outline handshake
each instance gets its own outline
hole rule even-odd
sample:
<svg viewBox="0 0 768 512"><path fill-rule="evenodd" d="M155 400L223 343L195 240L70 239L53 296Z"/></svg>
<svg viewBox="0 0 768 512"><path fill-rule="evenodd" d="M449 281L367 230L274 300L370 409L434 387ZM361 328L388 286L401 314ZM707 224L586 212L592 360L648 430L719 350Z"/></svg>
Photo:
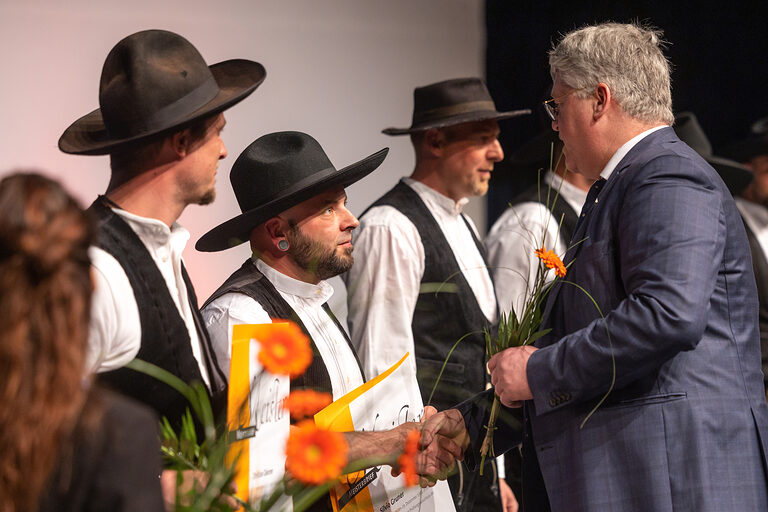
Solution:
<svg viewBox="0 0 768 512"><path fill-rule="evenodd" d="M406 422L390 430L367 432L345 432L344 436L349 447L348 460L364 460L368 462L367 467L383 463L393 467L392 474L397 477L401 469L398 463L398 456L405 452L406 442L410 432L417 431L421 434L417 452L414 457L415 471L419 478L419 482L422 487L433 486L437 481L446 479L456 467L456 460L463 460L463 455L470 442L462 416L457 409L450 409L439 412L434 407L426 406L421 422Z"/></svg>
<svg viewBox="0 0 768 512"><path fill-rule="evenodd" d="M446 479L456 469L456 461L463 461L464 453L470 442L462 415L455 409L449 409L439 412L432 406L427 406L424 411L424 415L420 423L407 423L398 427L408 431L416 430L420 432L419 450L415 457L416 472L419 476L419 484L423 487L430 487L435 485L437 481ZM399 472L398 468L393 468L392 473L395 477Z"/></svg>

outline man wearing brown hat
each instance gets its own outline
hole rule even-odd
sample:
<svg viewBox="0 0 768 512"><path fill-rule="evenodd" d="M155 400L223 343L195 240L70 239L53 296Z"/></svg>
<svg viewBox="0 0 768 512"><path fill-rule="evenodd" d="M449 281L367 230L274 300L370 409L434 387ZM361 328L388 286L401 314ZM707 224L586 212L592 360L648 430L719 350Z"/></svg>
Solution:
<svg viewBox="0 0 768 512"><path fill-rule="evenodd" d="M530 111L498 112L484 83L478 78L459 78L440 82L415 89L412 125L408 128L389 128L382 131L389 135L410 135L415 152L416 163L410 178L403 179L364 213L356 243L358 258L346 277L350 333L367 373L374 375L380 373L408 352L413 356L408 361L418 382L424 403L444 409L486 388L485 345L482 332L497 322L497 305L483 247L473 223L460 212L470 196L484 196L495 163L503 160L503 151L497 139L499 133L498 120L517 116ZM501 508L492 471L486 471L483 483L475 483L477 475L469 472L449 478L457 510L497 510ZM442 375L436 387L437 377L442 368Z"/></svg>
<svg viewBox="0 0 768 512"><path fill-rule="evenodd" d="M327 304L334 290L326 280L347 271L353 263L351 233L360 223L346 207L345 188L368 175L380 165L389 150L385 148L341 169L336 169L316 140L303 132L274 132L261 137L246 148L233 165L230 179L242 213L210 230L196 244L197 250L209 252L224 250L249 241L254 254L218 288L203 306L203 315L217 354L225 369L229 368L233 325L270 323L275 319L289 319L297 323L310 339L315 357L305 373L284 386L278 384L277 399L273 387L264 393L267 400L284 400L289 390L307 388L331 394L335 401L365 382L363 370L348 337ZM345 434L350 447L349 460L378 456L397 456L402 452L407 433L419 425L413 422L406 422L385 431ZM260 424L261 435L276 436L287 435L287 431L276 428L270 432L268 423L278 422L279 418L269 418ZM319 500L312 510L330 510L330 500ZM433 446L430 453L452 463L450 456ZM424 457L421 469L428 472L437 468ZM282 444L278 438L270 437L268 442ZM283 476L278 471L275 482Z"/></svg>
<svg viewBox="0 0 768 512"><path fill-rule="evenodd" d="M58 147L66 153L89 155L109 154L112 172L107 191L94 202L89 209L98 222L99 242L91 251L95 289L93 300L88 365L110 386L150 406L177 427L188 403L180 393L155 379L123 367L136 356L168 370L186 382L203 381L211 395L215 412L223 409L226 397L226 380L217 363L198 309L196 297L180 256L190 234L176 222L188 204L210 204L215 194L214 183L218 161L227 155L220 134L225 122L222 112L251 94L262 83L266 72L259 63L246 60L229 60L208 66L194 46L177 34L160 30L146 30L123 38L110 52L103 66L99 94L99 108L77 120L61 136Z"/></svg>

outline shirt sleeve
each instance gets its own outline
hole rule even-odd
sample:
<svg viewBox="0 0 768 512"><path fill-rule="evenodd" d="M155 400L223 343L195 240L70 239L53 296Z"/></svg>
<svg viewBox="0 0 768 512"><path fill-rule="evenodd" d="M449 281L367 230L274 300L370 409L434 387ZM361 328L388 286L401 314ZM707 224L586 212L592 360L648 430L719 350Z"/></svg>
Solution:
<svg viewBox="0 0 768 512"><path fill-rule="evenodd" d="M539 263L534 251L542 246L552 250L562 258L567 248L559 233L559 224L546 207L539 202L525 202L508 209L495 223L486 239L489 264L492 270L495 288L500 311L506 313L513 309L516 314L520 315L527 296L535 279ZM552 280L554 276L553 270L548 270L547 280Z"/></svg>
<svg viewBox="0 0 768 512"><path fill-rule="evenodd" d="M354 242L355 264L345 276L348 301L348 324L351 338L368 377L373 378L399 360L405 352L415 353L411 324L424 270L424 249L416 227L400 212L388 205L371 209L363 218Z"/></svg>
<svg viewBox="0 0 768 512"><path fill-rule="evenodd" d="M127 276L115 258L101 248L91 247L89 251L94 289L92 296L88 343L86 357L86 369L93 373L110 371L122 367L136 357L141 345L141 326L138 308L133 291Z"/></svg>
<svg viewBox="0 0 768 512"><path fill-rule="evenodd" d="M218 298L203 308L201 312L217 358L228 379L230 366L233 326L243 324L259 324L272 323L271 318L260 304L247 295L240 293L228 293Z"/></svg>

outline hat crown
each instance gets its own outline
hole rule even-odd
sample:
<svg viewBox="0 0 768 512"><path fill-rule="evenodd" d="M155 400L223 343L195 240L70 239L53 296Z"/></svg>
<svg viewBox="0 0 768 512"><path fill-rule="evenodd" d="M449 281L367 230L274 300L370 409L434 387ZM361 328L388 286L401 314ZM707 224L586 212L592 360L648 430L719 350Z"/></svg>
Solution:
<svg viewBox="0 0 768 512"><path fill-rule="evenodd" d="M472 77L447 80L421 87L417 87L414 91L414 111L427 110L474 101L489 101L494 109L493 100L485 84L481 79Z"/></svg>
<svg viewBox="0 0 768 512"><path fill-rule="evenodd" d="M707 158L712 156L712 146L694 114L690 112L685 112L678 114L675 118L674 129L679 138L703 157Z"/></svg>
<svg viewBox="0 0 768 512"><path fill-rule="evenodd" d="M111 137L127 137L150 130L172 126L190 112L202 106L218 94L219 88L208 65L194 46L180 35L165 30L146 30L127 36L112 49L105 60L100 81L99 102L105 128Z"/></svg>
<svg viewBox="0 0 768 512"><path fill-rule="evenodd" d="M245 212L266 204L301 182L321 172L336 172L335 168L318 142L308 134L294 131L285 131L265 135L256 140L245 149L234 163L230 175L230 180L241 210Z"/></svg>

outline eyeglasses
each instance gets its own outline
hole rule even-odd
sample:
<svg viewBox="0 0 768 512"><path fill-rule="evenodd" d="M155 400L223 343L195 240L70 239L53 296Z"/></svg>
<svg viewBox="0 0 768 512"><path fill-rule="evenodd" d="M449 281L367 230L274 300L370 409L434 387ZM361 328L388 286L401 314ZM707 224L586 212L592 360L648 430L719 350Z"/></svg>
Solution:
<svg viewBox="0 0 768 512"><path fill-rule="evenodd" d="M559 112L560 105L555 100L561 100L577 91L584 90L584 88L580 89L574 89L562 95L557 98L551 98L543 102L543 106L546 112L551 119L551 120L556 122Z"/></svg>

